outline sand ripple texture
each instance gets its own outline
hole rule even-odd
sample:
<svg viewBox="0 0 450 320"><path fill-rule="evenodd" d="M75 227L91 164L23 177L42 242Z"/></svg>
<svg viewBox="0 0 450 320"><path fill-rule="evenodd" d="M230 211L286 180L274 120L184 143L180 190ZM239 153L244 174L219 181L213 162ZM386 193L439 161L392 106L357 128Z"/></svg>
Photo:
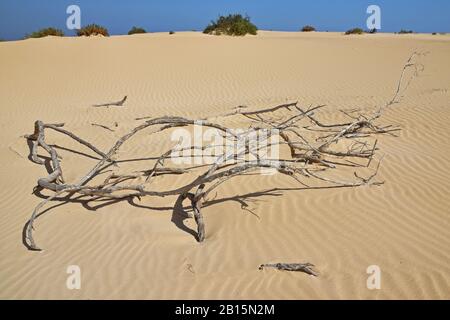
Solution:
<svg viewBox="0 0 450 320"><path fill-rule="evenodd" d="M304 34L261 31L257 37L216 37L190 32L97 38L49 38L0 43L0 123L2 132L0 178L0 299L174 299L214 298L235 299L391 299L450 299L450 293L450 124L450 36L405 35L382 35L345 36L335 33ZM204 209L207 230L206 241L199 245L192 234L196 228L194 220L172 214L174 198L144 199L134 205L123 202L108 205L54 202L36 224L36 239L46 251L28 252L22 243L22 229L39 198L31 193L37 179L45 174L44 168L28 161L29 148L21 135L32 132L33 121L64 122L68 128L105 150L122 134L136 124L135 117L173 115L196 118L222 114L239 105L258 108L296 100L302 105L328 104L322 121L333 120L339 109L368 108L384 103L392 97L403 65L413 50L429 51L421 60L425 69L404 94L404 99L386 112L384 121L402 127L399 137L381 137L378 145L385 156L379 176L386 182L383 186L345 189L288 191L297 186L294 181L278 176L254 176L232 180L218 188L218 201ZM73 181L94 164L97 156L66 138L49 133L48 140L60 147L66 179ZM143 134L125 146L119 155L121 160L156 156L156 151L170 146L170 142ZM322 274L317 278L302 274L257 269L261 263L311 261ZM368 290L366 268L371 265L379 265L382 272L381 290ZM67 290L68 265L80 265L82 283L81 290ZM287 189L278 195L253 195L246 211L236 197L271 188ZM92 105L121 99L125 95L129 96L124 108L93 108ZM167 187L181 181L179 177L167 182ZM113 128L113 132L91 124L100 124Z"/></svg>

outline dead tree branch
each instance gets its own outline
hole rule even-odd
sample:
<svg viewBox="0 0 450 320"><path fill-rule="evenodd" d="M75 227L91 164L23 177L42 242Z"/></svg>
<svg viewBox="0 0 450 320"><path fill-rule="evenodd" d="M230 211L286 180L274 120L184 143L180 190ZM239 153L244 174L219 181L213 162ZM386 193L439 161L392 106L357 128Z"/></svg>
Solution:
<svg viewBox="0 0 450 320"><path fill-rule="evenodd" d="M107 126L95 123L91 123L92 126L94 126L102 128L111 132L112 132L116 131L112 129Z"/></svg>
<svg viewBox="0 0 450 320"><path fill-rule="evenodd" d="M121 100L115 102L111 102L102 104L96 104L92 106L94 107L102 107L119 106L123 106L123 105L127 99L127 96L123 96L125 97Z"/></svg>
<svg viewBox="0 0 450 320"><path fill-rule="evenodd" d="M354 115L354 111L344 112L352 121L325 124L320 115L325 108L324 104L307 108L299 106L298 101L259 110L248 111L242 106L231 113L214 117L222 119L220 124L206 119L198 120L167 116L155 118L143 117L138 119L144 120L116 141L106 153L77 135L63 128L64 124L46 124L39 120L34 123L34 134L25 136L31 143L30 158L35 164L44 165L44 161L38 154L39 148L43 149L51 159L51 166L48 175L37 180L38 187L55 193L37 205L25 227L26 242L31 249L40 250L33 237L34 223L43 207L48 203L64 195L69 199L75 196L89 196L95 199L132 199L146 196L153 197L175 196L182 200L189 199L198 228L197 239L200 243L207 237L202 208L208 205L207 195L224 183L257 171L269 169L293 179L305 188L356 187L367 185L377 186L384 183L376 180L381 161L375 161L379 143L377 135L390 134L400 128L378 124L385 108L380 108L371 113ZM187 159L193 162L198 155L215 149L218 145L180 147L179 143L170 149L161 152L150 165L142 159L142 170L119 174L114 167L109 177L101 179L100 174L107 168L117 163L117 154L122 145L144 130L150 130L150 136L158 135L167 130L198 125L215 130L218 136L223 138L222 151L208 154L212 161L204 165L192 166L185 163L172 167L165 166L165 161L184 150L196 151L187 155ZM89 170L70 183L64 180L60 154L46 141L45 130L51 130L69 137L102 158ZM172 186L167 190L161 190L156 177L175 175L185 175L189 182ZM240 117L249 124L248 129L236 131L224 124L229 117ZM315 275L308 264L291 265L277 264L262 266L281 268L285 270L302 271ZM283 158L267 156L274 146L290 149L290 157ZM122 105L126 99L126 95L122 101L96 106ZM404 68L411 64L412 56ZM397 89L393 102L399 93ZM228 150L230 144L233 148Z"/></svg>
<svg viewBox="0 0 450 320"><path fill-rule="evenodd" d="M285 139L294 153L292 159L278 159L260 158L260 151L266 152L272 143L260 144L274 137L274 133L263 127L236 133L224 126L204 120L199 121L176 117L164 117L147 120L120 138L106 154L76 135L62 128L63 124L54 125L36 121L34 133L26 137L33 142L31 157L35 163L44 164L38 156L38 147L42 147L50 156L52 161L52 170L48 176L38 179L37 183L40 188L54 191L55 195L50 197L38 205L32 215L27 226L27 239L31 248L38 250L32 234L34 222L40 209L54 198L63 194L72 195L77 194L91 196L98 196L111 199L123 199L135 197L152 196L182 196L190 199L198 229L198 242L205 240L205 225L201 210L207 194L226 181L260 169L269 168L293 178L304 186L308 185L301 180L314 178L342 186L357 186L365 184L377 184L370 179L361 180L359 174L354 182L342 182L324 179L313 172L320 167L327 169L336 167L330 158L358 157L371 160L375 154L374 146L345 153L330 149L330 145L345 139L348 134L357 132L368 128L369 132L377 132L378 127L369 121L359 122L346 127L338 134L328 139L327 143L314 147L315 139L304 137L296 129L301 119L308 120L304 125L309 125L310 112L307 116L295 114L285 115L292 120L274 123L260 115L262 125L277 129L277 133ZM113 158L123 144L144 129L153 128L152 134L171 128L199 125L215 129L227 135L227 139L239 147L215 156L214 162L206 167L205 171L198 173L191 182L168 190L157 190L157 186L151 189L151 183L156 176L163 174L184 174L199 171L194 167L172 168L163 167L164 161L170 157L176 147L164 152L150 169L144 169L139 172L121 175L113 173L100 183L91 183L107 165L114 162ZM45 129L50 129L66 135L103 157L93 167L76 182L68 184L64 181L59 154L45 142ZM252 133L264 133L258 144L252 145ZM300 145L287 136L293 132L302 139ZM297 106L292 104L271 109L277 111ZM145 182L132 182L146 175ZM260 112L266 114L274 111L265 109ZM291 108L291 112L298 112L298 108ZM212 146L202 147L203 151ZM254 110L251 115L259 115ZM368 141L365 146L371 146Z"/></svg>
<svg viewBox="0 0 450 320"><path fill-rule="evenodd" d="M320 274L315 270L314 269L314 265L310 263L278 263L274 264L264 264L260 265L259 270L263 270L265 268L274 268L278 270L289 271L299 272L303 272L313 276L317 276Z"/></svg>

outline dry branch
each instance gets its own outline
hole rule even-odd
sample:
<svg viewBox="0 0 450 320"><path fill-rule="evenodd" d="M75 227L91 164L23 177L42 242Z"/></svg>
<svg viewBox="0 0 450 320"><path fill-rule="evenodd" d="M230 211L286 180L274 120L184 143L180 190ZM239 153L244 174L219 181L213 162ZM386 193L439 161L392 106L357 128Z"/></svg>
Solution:
<svg viewBox="0 0 450 320"><path fill-rule="evenodd" d="M189 199L198 228L197 239L201 243L206 237L205 225L201 208L209 203L206 199L208 194L222 184L260 169L269 168L294 179L305 188L354 187L366 185L379 185L383 183L375 180L379 167L379 161L375 168L369 168L376 156L378 140L374 136L381 134L390 134L399 129L393 126L378 124L384 109L380 108L373 113L353 115L354 111L342 111L352 121L339 123L325 123L321 120L320 113L326 107L322 105L306 108L299 107L298 102L294 102L254 111L242 111L245 107L239 107L235 111L215 118L240 117L250 123L249 129L238 132L232 131L228 126L205 119L198 120L166 116L157 118L143 117L138 119L145 120L116 141L107 152L103 152L90 143L71 132L63 128L64 124L46 124L39 120L35 122L33 134L25 136L31 143L30 157L34 163L45 165L44 161L38 154L38 148L42 148L51 158L48 176L38 179L37 184L39 188L56 192L37 205L25 227L27 246L33 250L39 250L33 237L33 225L41 210L46 204L63 195L68 199L75 196L89 196L95 199L129 199L151 196L155 197L176 196L182 200ZM147 165L143 170L118 174L113 167L111 174L100 182L94 182L105 169L117 163L115 157L121 146L143 130L151 129L151 135L170 129L197 125L215 129L224 138L226 143L238 148L215 155L212 164L171 168L164 166L164 161L172 155L174 150L182 151L177 145L157 156L154 164L148 166L148 162L142 162ZM51 130L67 136L100 156L100 160L89 170L72 183L66 183L63 177L61 158L53 147L46 142L45 130ZM189 175L190 182L161 191L153 181L160 175ZM260 157L276 144L289 147L291 154L287 159L273 159ZM315 275L308 264L289 265L285 264L263 265L263 266L303 271ZM204 151L215 147L213 143L209 146L184 148L184 150ZM353 168L363 168L367 171L367 166L371 172L367 178ZM251 142L255 134L264 137L256 145ZM122 101L96 106L122 105L126 101L126 96ZM346 175L345 179L336 178L331 172ZM273 143L270 139L279 137L279 142ZM411 64L412 56L404 69ZM398 90L393 100L397 99ZM190 156L192 161L195 154Z"/></svg>
<svg viewBox="0 0 450 320"><path fill-rule="evenodd" d="M96 104L92 106L94 107L102 107L119 106L123 106L123 105L127 99L127 96L123 96L125 97L121 100L115 102L111 102L102 104Z"/></svg>
<svg viewBox="0 0 450 320"><path fill-rule="evenodd" d="M404 85L403 91L406 91L413 79L418 76L419 72L423 71L424 67L421 63L413 62L414 58L417 57L424 56L428 54L428 52L422 52L414 51L409 57L404 65L399 80L398 78L397 87L395 93L393 97L384 107L388 107L389 106L401 102L398 100L402 85L404 81L405 74L408 69L413 69L413 73L409 80L407 81L405 87ZM384 106L381 106L380 108L380 109Z"/></svg>
<svg viewBox="0 0 450 320"><path fill-rule="evenodd" d="M286 271L303 272L313 276L317 276L320 274L315 270L314 269L314 265L310 263L277 263L275 264L264 264L260 265L259 270L263 270L265 268L274 268L278 270Z"/></svg>
<svg viewBox="0 0 450 320"><path fill-rule="evenodd" d="M370 179L362 180L358 175L356 181L350 182L339 182L325 179L315 175L314 171L316 166L322 166L326 168L337 168L328 157L358 157L372 159L375 153L375 147L346 153L325 149L323 144L319 150L306 138L296 131L300 119L308 119L312 116L309 110L300 114L288 115L288 120L277 124L260 116L261 123L279 130L280 136L284 137L293 152L291 159L264 159L258 158L258 153L262 147L259 145L255 147L245 143L238 149L216 156L216 160L201 173L189 183L169 190L161 191L148 188L153 178L161 174L183 174L192 171L196 168L168 168L162 167L165 161L171 154L175 147L162 154L151 168L137 173L119 175L114 173L109 176L100 184L88 185L103 169L114 162L113 158L122 145L142 130L153 127L152 133L160 132L165 129L200 124L228 134L228 138L234 143L244 140L248 142L253 129L238 133L230 133L229 128L206 120L199 121L176 117L162 117L148 120L139 125L123 136L105 153L99 150L91 144L72 133L62 128L63 124L51 125L36 120L35 127L35 133L26 137L34 142L31 152L33 161L39 164L44 163L37 155L37 149L41 146L52 158L52 170L48 176L38 179L38 187L56 192L58 196L64 193L71 195L77 194L115 199L122 199L146 196L182 196L190 199L198 229L198 242L205 240L205 226L201 210L207 194L224 182L234 178L262 168L271 168L294 179L303 185L302 178L308 179L312 177L341 186L357 186L365 184L378 184ZM66 135L100 155L103 158L75 183L69 184L64 183L59 156L54 148L50 147L45 141L45 129L51 129ZM346 137L350 132L354 133L364 128L370 128L373 132L377 132L378 128L369 121L365 121L345 128L337 135L328 139L333 143ZM29 221L26 234L30 247L36 251L37 247L32 236L32 228L39 209L54 198L54 196L42 202L36 209ZM294 107L297 103L261 110L262 114ZM293 132L303 140L301 145L292 142L286 135ZM253 154L257 160L248 160L229 164L230 160L243 158ZM139 182L133 184L123 184L127 181L131 181L146 175L145 183ZM273 134L265 128L257 128L265 133L265 141L269 140ZM291 112L298 112L298 108L292 108ZM257 111L252 111L251 115L258 115ZM190 191L196 189L195 194ZM272 144L267 144L267 148Z"/></svg>
<svg viewBox="0 0 450 320"><path fill-rule="evenodd" d="M92 126L94 126L102 128L111 132L112 132L116 131L112 129L107 126L95 123L91 123Z"/></svg>

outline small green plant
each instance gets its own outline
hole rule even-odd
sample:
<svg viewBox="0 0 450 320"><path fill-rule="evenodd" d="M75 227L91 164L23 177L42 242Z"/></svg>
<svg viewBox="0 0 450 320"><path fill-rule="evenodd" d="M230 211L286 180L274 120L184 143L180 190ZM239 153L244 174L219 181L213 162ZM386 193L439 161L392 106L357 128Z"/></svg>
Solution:
<svg viewBox="0 0 450 320"><path fill-rule="evenodd" d="M128 33L128 35L137 34L147 33L148 32L144 29L140 27L133 26Z"/></svg>
<svg viewBox="0 0 450 320"><path fill-rule="evenodd" d="M109 36L108 30L105 28L96 24L91 24L83 27L77 31L77 35L80 36L87 36L98 35Z"/></svg>
<svg viewBox="0 0 450 320"><path fill-rule="evenodd" d="M432 35L437 35L437 33L435 32L433 32Z"/></svg>
<svg viewBox="0 0 450 320"><path fill-rule="evenodd" d="M405 30L403 29L399 31L398 34L410 34L415 33L411 30Z"/></svg>
<svg viewBox="0 0 450 320"><path fill-rule="evenodd" d="M173 31L169 31L170 36L171 35L175 34L175 32Z"/></svg>
<svg viewBox="0 0 450 320"><path fill-rule="evenodd" d="M363 29L359 28L354 28L352 29L351 29L345 32L346 35L355 34L362 34L364 33Z"/></svg>
<svg viewBox="0 0 450 320"><path fill-rule="evenodd" d="M207 34L222 35L222 34L236 36L243 36L247 34L256 35L258 30L256 26L251 22L248 16L244 17L240 14L231 14L227 16L221 16L215 21L211 21L211 23L204 29L203 33Z"/></svg>
<svg viewBox="0 0 450 320"><path fill-rule="evenodd" d="M303 32L311 32L316 31L315 27L314 27L310 25L308 25L304 26L301 30Z"/></svg>
<svg viewBox="0 0 450 320"><path fill-rule="evenodd" d="M46 28L44 28L34 32L25 36L25 38L41 38L47 36L64 36L64 34L62 30L50 27Z"/></svg>

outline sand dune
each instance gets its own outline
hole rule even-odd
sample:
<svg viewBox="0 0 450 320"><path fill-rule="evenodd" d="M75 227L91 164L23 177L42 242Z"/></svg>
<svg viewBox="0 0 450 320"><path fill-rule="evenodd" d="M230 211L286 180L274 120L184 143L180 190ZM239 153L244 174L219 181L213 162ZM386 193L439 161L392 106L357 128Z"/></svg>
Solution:
<svg viewBox="0 0 450 320"><path fill-rule="evenodd" d="M289 33L261 31L258 36L240 38L207 36L200 33L152 34L103 38L49 38L0 43L1 162L0 200L2 204L0 224L0 298L36 299L136 299L208 298L237 299L396 299L450 299L450 150L447 145L450 138L450 37L441 35L378 35L346 36L335 33ZM121 202L106 206L86 207L79 203L56 203L36 222L36 238L46 250L39 252L28 251L22 243L22 228L40 199L31 193L37 179L44 175L43 168L28 161L29 147L21 136L32 131L34 121L64 122L66 127L104 150L136 124L135 118L145 116L180 115L189 118L211 117L225 113L239 105L258 108L296 100L302 105L328 104L323 120L334 120L338 109L356 108L369 109L392 99L403 64L415 49L429 53L420 60L425 69L410 85L401 101L386 111L384 121L402 127L398 138L386 136L380 138L379 146L385 157L379 174L384 186L349 189L286 191L280 195L256 197L250 206L254 214L242 209L233 197L273 187L295 188L295 182L280 176L254 176L223 185L217 191L223 201L204 209L207 231L207 240L199 245L194 238L195 221L172 214L174 198L144 199L135 205ZM49 141L66 148L58 150L63 158L66 180L74 181L95 162L92 153L66 138L49 133ZM155 155L155 151L169 147L171 141L151 140L144 133L118 153L121 159ZM257 269L260 263L313 261L322 275L316 278L302 274ZM82 272L82 289L68 291L66 270L68 265L79 265ZM366 267L378 264L382 272L381 290L367 290ZM92 105L121 99L129 95L124 108L93 108ZM113 132L90 124L100 124L113 128ZM239 125L238 120L230 119L231 124Z"/></svg>

